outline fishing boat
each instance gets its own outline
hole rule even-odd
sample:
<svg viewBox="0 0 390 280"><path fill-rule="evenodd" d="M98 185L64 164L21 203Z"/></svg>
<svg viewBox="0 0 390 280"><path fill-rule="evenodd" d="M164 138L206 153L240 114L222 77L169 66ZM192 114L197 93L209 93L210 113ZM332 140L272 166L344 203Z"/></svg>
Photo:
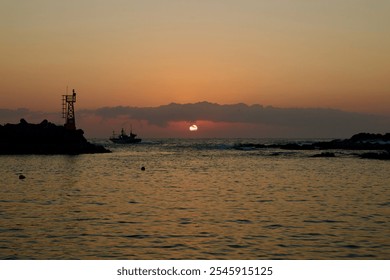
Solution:
<svg viewBox="0 0 390 280"><path fill-rule="evenodd" d="M116 136L114 131L113 134L109 139L113 142L119 144L133 144L138 143L142 141L142 139L138 138L137 139L137 134L132 133L132 131L131 130L130 134L126 134L125 130L122 128L120 135Z"/></svg>

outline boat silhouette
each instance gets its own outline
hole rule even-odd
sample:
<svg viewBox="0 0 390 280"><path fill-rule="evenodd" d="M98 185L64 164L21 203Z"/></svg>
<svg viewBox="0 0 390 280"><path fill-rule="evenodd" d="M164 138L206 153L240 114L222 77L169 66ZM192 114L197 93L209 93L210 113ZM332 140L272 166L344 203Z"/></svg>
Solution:
<svg viewBox="0 0 390 280"><path fill-rule="evenodd" d="M131 130L130 134L126 134L125 130L122 127L121 131L122 132L118 135L115 134L115 131L113 131L113 135L109 138L110 140L111 141L118 144L131 144L138 143L142 141L142 139L138 138L137 139L137 134L132 133L132 131Z"/></svg>

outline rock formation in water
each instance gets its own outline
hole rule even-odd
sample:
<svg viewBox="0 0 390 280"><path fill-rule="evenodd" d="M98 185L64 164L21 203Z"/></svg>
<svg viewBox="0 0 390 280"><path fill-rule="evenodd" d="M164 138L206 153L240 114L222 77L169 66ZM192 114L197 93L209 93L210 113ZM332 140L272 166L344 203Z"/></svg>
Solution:
<svg viewBox="0 0 390 280"><path fill-rule="evenodd" d="M82 129L74 130L67 129L63 126L56 125L45 120L38 124L31 124L23 119L21 119L19 124L10 124L0 125L0 154L75 154L98 153L106 153L110 151L101 146L95 145L87 141L83 135L84 133Z"/></svg>
<svg viewBox="0 0 390 280"><path fill-rule="evenodd" d="M339 139L328 141L322 141L310 143L297 143L275 144L268 145L247 143L238 144L233 148L245 150L268 148L277 148L289 150L325 150L334 149L357 150L390 150L390 133L380 134L360 133L355 135L348 139L339 140Z"/></svg>
<svg viewBox="0 0 390 280"><path fill-rule="evenodd" d="M390 151L386 151L384 152L369 152L361 154L360 157L364 159L373 159L386 160L390 160Z"/></svg>
<svg viewBox="0 0 390 280"><path fill-rule="evenodd" d="M241 143L234 146L235 149L242 150L265 149L270 148L288 150L361 150L370 151L360 155L361 158L390 160L390 133L382 134L359 133L348 139L339 139L328 141L321 141L310 143L298 143L272 144L268 145L249 143ZM325 152L311 156L313 157L335 157L335 154L331 152Z"/></svg>
<svg viewBox="0 0 390 280"><path fill-rule="evenodd" d="M390 132L383 135L381 134L360 133L352 136L351 138L342 140L334 140L327 142L317 142L312 144L313 148L326 149L337 149L360 150L390 150Z"/></svg>
<svg viewBox="0 0 390 280"><path fill-rule="evenodd" d="M335 157L335 153L329 152L321 152L323 153L313 155L310 157L315 157L315 158L319 157L324 158L331 158Z"/></svg>

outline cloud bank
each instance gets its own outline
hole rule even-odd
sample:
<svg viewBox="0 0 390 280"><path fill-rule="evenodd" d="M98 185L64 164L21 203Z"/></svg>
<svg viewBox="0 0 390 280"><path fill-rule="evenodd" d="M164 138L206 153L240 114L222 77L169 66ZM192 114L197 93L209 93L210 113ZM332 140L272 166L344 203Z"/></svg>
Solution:
<svg viewBox="0 0 390 280"><path fill-rule="evenodd" d="M259 105L249 105L243 104L223 105L206 102L198 102L200 103L182 104L173 103L157 107L144 108L132 107L108 107L95 110L94 113L104 119L111 118L116 118L120 116L126 116L131 119L145 120L150 124L155 126L166 127L169 123L183 121L192 122L200 120L204 120L213 122L234 123L258 125L282 129L286 129L298 132L291 136L298 137L300 132L304 136L334 136L355 133L362 131L373 132L383 132L390 129L390 117L349 112L334 109L314 108L284 108L266 107Z"/></svg>
<svg viewBox="0 0 390 280"><path fill-rule="evenodd" d="M341 111L336 109L318 108L284 108L266 107L259 105L233 104L227 105L205 102L182 104L173 103L156 107L105 107L92 110L75 110L79 123L89 126L99 126L101 130L110 131L116 120L129 120L129 122L139 121L149 126L150 136L154 127L156 131L163 129L168 129L172 123L183 122L194 122L205 121L215 123L217 129L219 124L230 124L234 127L246 126L248 131L244 134L245 136L282 137L347 137L359 132L385 133L390 131L390 116L383 116ZM41 113L35 113L25 109L12 110L0 109L0 116L1 120L27 116L34 120L45 115ZM213 134L212 137L229 135L221 129L219 135ZM99 129L95 128L95 134L99 134ZM89 127L80 127L88 131ZM261 130L269 133L264 135Z"/></svg>

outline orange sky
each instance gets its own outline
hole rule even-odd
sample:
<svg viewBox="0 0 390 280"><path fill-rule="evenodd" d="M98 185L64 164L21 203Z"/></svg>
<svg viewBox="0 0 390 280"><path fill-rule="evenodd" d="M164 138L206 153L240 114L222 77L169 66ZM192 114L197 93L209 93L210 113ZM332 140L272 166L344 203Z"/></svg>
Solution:
<svg viewBox="0 0 390 280"><path fill-rule="evenodd" d="M224 0L147 0L121 0L109 1L97 0L59 1L49 0L23 1L5 0L0 3L0 32L2 36L0 47L0 108L28 108L33 110L56 111L61 109L61 96L68 86L78 92L77 108L96 108L104 106L156 106L172 102L183 103L206 101L222 104L240 103L270 105L280 107L322 107L390 115L390 16L390 2L386 0L367 1L359 0L296 1Z"/></svg>

